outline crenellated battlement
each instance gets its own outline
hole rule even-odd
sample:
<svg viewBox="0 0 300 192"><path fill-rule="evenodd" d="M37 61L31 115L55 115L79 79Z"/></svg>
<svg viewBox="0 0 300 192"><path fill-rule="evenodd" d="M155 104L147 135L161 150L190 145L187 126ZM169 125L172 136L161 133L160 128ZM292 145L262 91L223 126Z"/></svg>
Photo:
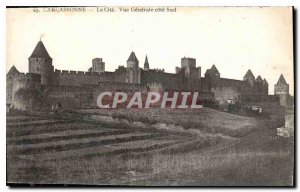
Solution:
<svg viewBox="0 0 300 192"><path fill-rule="evenodd" d="M181 67L184 68L196 67L196 60L195 58L183 57L185 58L181 58Z"/></svg>
<svg viewBox="0 0 300 192"><path fill-rule="evenodd" d="M150 69L150 71L159 72L163 73L164 72L166 71L162 68L163 69L155 68L154 69Z"/></svg>
<svg viewBox="0 0 300 192"><path fill-rule="evenodd" d="M63 74L61 75L65 74L80 75L94 75L98 76L100 75L104 76L102 75L107 76L112 76L115 74L112 72L99 72L83 71L77 71L69 70L71 71L67 70L61 70L55 69L54 73L57 74Z"/></svg>

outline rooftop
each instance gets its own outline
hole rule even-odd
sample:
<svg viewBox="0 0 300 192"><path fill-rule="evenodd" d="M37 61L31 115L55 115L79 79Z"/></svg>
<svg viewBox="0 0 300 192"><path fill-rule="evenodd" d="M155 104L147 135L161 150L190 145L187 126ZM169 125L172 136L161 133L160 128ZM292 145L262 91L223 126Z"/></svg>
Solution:
<svg viewBox="0 0 300 192"><path fill-rule="evenodd" d="M244 78L250 78L248 77L255 78L251 70L249 69L245 75Z"/></svg>
<svg viewBox="0 0 300 192"><path fill-rule="evenodd" d="M132 51L127 61L127 62L132 61L139 62L134 52Z"/></svg>
<svg viewBox="0 0 300 192"><path fill-rule="evenodd" d="M28 58L43 58L52 59L49 55L42 41L39 41L30 57Z"/></svg>
<svg viewBox="0 0 300 192"><path fill-rule="evenodd" d="M285 79L282 74L281 74L277 83L277 85L288 85Z"/></svg>

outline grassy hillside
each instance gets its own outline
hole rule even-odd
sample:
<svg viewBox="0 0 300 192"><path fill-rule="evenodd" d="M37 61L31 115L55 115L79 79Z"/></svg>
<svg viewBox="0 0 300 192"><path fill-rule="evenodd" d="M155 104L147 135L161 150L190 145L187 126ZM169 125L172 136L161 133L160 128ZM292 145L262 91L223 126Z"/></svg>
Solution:
<svg viewBox="0 0 300 192"><path fill-rule="evenodd" d="M80 110L79 112L82 114L110 116L116 119L124 119L130 122L140 122L145 123L149 125L159 124L174 125L181 127L179 128L197 130L206 133L210 133L214 134L219 133L226 135L233 136L240 136L254 128L258 126L259 121L255 118L232 114L208 108L196 109L189 109L185 110L181 109L160 109L156 108L154 109L96 109ZM164 128L164 125L155 127L160 128ZM173 126L174 129L177 128Z"/></svg>
<svg viewBox="0 0 300 192"><path fill-rule="evenodd" d="M7 179L8 183L63 184L115 185L149 185L153 186L168 185L189 185L214 186L235 185L242 186L246 185L261 186L289 186L293 184L293 156L294 144L292 138L281 138L276 136L276 126L280 117L270 110L270 117L264 118L250 117L231 114L207 108L196 110L186 110L154 109L150 111L133 109L123 110L82 110L78 112L63 112L50 115L34 116L26 114L10 116L7 117ZM107 118L97 118L103 116Z"/></svg>

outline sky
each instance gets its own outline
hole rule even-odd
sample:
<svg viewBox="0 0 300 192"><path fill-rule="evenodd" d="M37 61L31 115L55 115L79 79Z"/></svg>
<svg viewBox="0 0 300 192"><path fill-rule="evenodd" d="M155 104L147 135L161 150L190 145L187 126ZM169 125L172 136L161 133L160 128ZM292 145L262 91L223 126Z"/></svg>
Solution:
<svg viewBox="0 0 300 192"><path fill-rule="evenodd" d="M7 48L6 57L6 72L13 64L20 72L28 72L28 58L41 38L53 61L54 69L64 70L87 71L92 64L92 59L98 57L103 58L107 71L113 71L120 65L126 66L126 62L132 50L140 61L139 66L143 67L145 56L148 56L150 68L163 68L166 72L175 73L175 67L180 65L181 57L191 57L196 59L196 65L202 67L202 77L205 71L215 64L222 77L241 80L249 68L256 78L259 74L269 82L269 94L274 94L274 86L282 73L290 87L290 94L294 95L293 58L293 20L291 7L176 7L176 12L121 12L118 7L114 7L115 12L97 12L95 8L87 8L88 12L50 12L44 9L40 8L38 13L34 12L32 8L7 9L6 44Z"/></svg>

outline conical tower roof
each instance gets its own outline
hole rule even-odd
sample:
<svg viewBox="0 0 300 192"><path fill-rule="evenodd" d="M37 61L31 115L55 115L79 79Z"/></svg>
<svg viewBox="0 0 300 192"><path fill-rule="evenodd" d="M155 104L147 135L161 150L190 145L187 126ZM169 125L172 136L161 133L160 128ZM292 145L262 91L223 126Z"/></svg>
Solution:
<svg viewBox="0 0 300 192"><path fill-rule="evenodd" d="M258 75L258 77L256 79L257 82L262 82L263 81L260 75Z"/></svg>
<svg viewBox="0 0 300 192"><path fill-rule="evenodd" d="M249 69L245 75L244 78L250 78L248 77L255 78L251 70Z"/></svg>
<svg viewBox="0 0 300 192"><path fill-rule="evenodd" d="M281 74L277 83L278 86L279 84L282 85L288 85L285 79L282 74Z"/></svg>
<svg viewBox="0 0 300 192"><path fill-rule="evenodd" d="M220 74L218 70L214 64L213 65L209 71L210 73L214 75L219 74L220 76Z"/></svg>
<svg viewBox="0 0 300 192"><path fill-rule="evenodd" d="M132 51L127 61L127 62L132 61L139 62L134 52Z"/></svg>
<svg viewBox="0 0 300 192"><path fill-rule="evenodd" d="M16 68L15 66L12 66L8 72L7 75L9 74L13 74L20 73Z"/></svg>
<svg viewBox="0 0 300 192"><path fill-rule="evenodd" d="M28 58L43 58L52 59L49 55L42 41L39 41L30 57Z"/></svg>

